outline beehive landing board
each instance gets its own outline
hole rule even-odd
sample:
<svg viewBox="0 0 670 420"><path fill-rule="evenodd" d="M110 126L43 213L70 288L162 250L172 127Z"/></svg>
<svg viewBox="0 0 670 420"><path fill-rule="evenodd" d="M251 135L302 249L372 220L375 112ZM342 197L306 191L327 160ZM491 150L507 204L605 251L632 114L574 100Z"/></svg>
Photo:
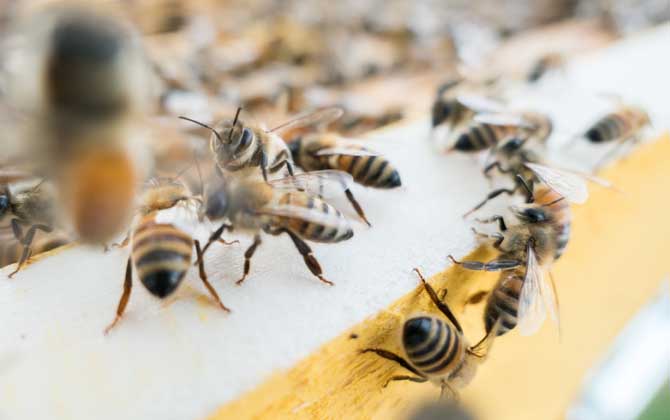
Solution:
<svg viewBox="0 0 670 420"><path fill-rule="evenodd" d="M371 230L359 224L353 241L333 246L313 246L334 288L327 287L311 277L287 238L267 238L254 261L251 275L242 287L233 286L241 270L243 245L217 249L208 261L213 283L233 313L226 316L211 304L193 272L176 302L161 307L136 283L125 320L106 338L101 331L112 318L120 294L127 250L115 250L110 252L76 247L37 261L12 280L5 278L11 269L4 268L0 288L0 418L109 419L153 418L176 419L203 417L225 403L254 388L273 373L288 368L348 328L383 309L417 286L411 268L418 265L428 274L444 270L447 252L461 256L474 249L474 241L460 216L489 190L472 157L436 155L428 139L427 119L387 129L371 137L370 142L399 166L405 187L394 192L355 190L374 225ZM666 93L662 88L670 71L670 60L664 50L670 40L670 28L663 27L581 60L563 76L558 75L532 92L525 92L518 102L533 104L554 114L562 134L579 131L609 104L595 97L593 92L615 92L652 110L652 116L664 117ZM596 152L579 146L579 155L592 153L590 158L558 158L564 164L593 161ZM666 122L657 117L656 128Z"/></svg>

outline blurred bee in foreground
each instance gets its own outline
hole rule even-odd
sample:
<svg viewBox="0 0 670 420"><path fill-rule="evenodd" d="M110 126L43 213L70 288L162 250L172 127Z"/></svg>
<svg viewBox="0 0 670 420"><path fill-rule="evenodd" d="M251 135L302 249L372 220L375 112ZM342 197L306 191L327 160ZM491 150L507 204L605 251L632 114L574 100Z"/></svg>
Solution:
<svg viewBox="0 0 670 420"><path fill-rule="evenodd" d="M16 258L17 268L9 275L10 279L17 273L32 254L41 251L41 246L33 249L32 245L38 230L49 234L53 229L55 215L53 204L55 196L55 190L53 184L47 181L27 175L23 180L18 176L9 175L6 179L12 181L0 185L0 222L9 221L15 242L11 249L21 248L20 257ZM15 262L6 257L8 263ZM6 256L11 250L5 250Z"/></svg>
<svg viewBox="0 0 670 420"><path fill-rule="evenodd" d="M264 182L247 172L234 177L221 178L207 191L203 216L213 222L226 220L211 236L203 251L203 254L218 239L225 230L239 230L252 232L254 236L253 242L245 253L244 275L236 282L241 285L249 273L251 260L261 241L260 231L276 236L285 233L290 237L311 273L321 281L330 285L334 284L323 276L322 269L305 240L323 243L336 243L350 239L354 233L349 223L341 212L316 195L328 195L330 191L341 191L341 185L351 183L351 178L348 174L337 171L318 171Z"/></svg>
<svg viewBox="0 0 670 420"><path fill-rule="evenodd" d="M518 325L522 335L531 335L540 328L548 311L554 323L559 324L558 302L552 278L551 285L543 277L543 271L548 270L554 262L561 257L569 241L572 214L567 200L549 187L540 186L534 195L531 203L510 207L519 223L509 227L502 216L498 215L478 222L485 223L498 223L500 231L490 235L474 232L481 237L494 240L493 246L501 252L500 256L495 260L487 262L469 261L458 261L449 255L451 261L468 270L502 271L498 282L488 298L485 310L485 326L488 334L500 322L496 335L503 335Z"/></svg>
<svg viewBox="0 0 670 420"><path fill-rule="evenodd" d="M477 345L469 346L459 322L446 303L440 300L434 290L425 280L418 269L415 270L422 282L424 288L435 305L450 322L446 322L437 316L429 315L414 316L405 321L402 332L402 346L408 360L396 354L386 350L375 348L362 349L362 353L372 352L384 358L395 362L417 376L398 375L392 377L384 384L384 388L392 381L432 382L441 387L441 397L448 389L453 397L457 396L452 387L461 388L469 384L475 375L478 364L482 362L490 348L495 334L489 332Z"/></svg>
<svg viewBox="0 0 670 420"><path fill-rule="evenodd" d="M546 166L537 153L525 146L526 141L519 138L514 138L493 149L494 160L483 169L485 176L490 177L491 171L495 169L502 174L511 176L514 182L514 188L500 188L490 192L485 199L464 215L465 217L478 210L491 200L503 194L510 195L520 192L526 193L527 202L532 202L535 185L542 183L549 187L572 203L581 204L588 199L588 191L586 180L591 181L605 187L613 187L610 183L602 179L578 172Z"/></svg>
<svg viewBox="0 0 670 420"><path fill-rule="evenodd" d="M131 252L127 262L122 295L118 304L115 319L105 330L107 334L122 318L131 295L133 268L144 287L154 296L162 300L173 295L180 285L192 263L192 251L195 246L200 279L221 309L229 313L229 310L221 301L216 291L209 282L205 270L200 243L185 227L190 221L173 219L174 214L167 211L180 208L188 213L192 210L188 205L196 201L183 183L175 179L161 178L152 180L152 184L146 190L143 197L139 220L128 238L131 245ZM193 222L197 221L197 210L191 214L195 215Z"/></svg>
<svg viewBox="0 0 670 420"><path fill-rule="evenodd" d="M551 72L562 68L565 64L565 57L563 54L555 52L546 54L540 57L531 67L526 78L527 82L532 83L537 82L547 74Z"/></svg>
<svg viewBox="0 0 670 420"><path fill-rule="evenodd" d="M144 166L137 163L141 154L137 123L146 106L145 62L138 39L131 30L122 23L98 12L68 7L55 7L34 18L28 25L27 37L29 41L22 52L29 60L16 77L13 94L16 104L27 109L32 116L27 123L25 140L40 168L56 185L57 203L81 241L89 243L106 243L126 226L131 217L136 188L142 182Z"/></svg>
<svg viewBox="0 0 670 420"><path fill-rule="evenodd" d="M622 104L616 110L600 118L590 127L584 132L584 136L590 143L602 143L615 142L619 144L606 154L596 166L597 169L616 153L620 146L629 142L635 143L641 140L641 135L643 130L651 125L651 119L646 111L638 107Z"/></svg>

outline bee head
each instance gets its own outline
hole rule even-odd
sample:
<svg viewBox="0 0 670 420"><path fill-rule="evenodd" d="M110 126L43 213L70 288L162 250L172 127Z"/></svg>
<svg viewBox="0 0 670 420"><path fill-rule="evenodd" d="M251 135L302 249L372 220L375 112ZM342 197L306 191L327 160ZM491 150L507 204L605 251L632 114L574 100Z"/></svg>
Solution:
<svg viewBox="0 0 670 420"><path fill-rule="evenodd" d="M512 211L519 220L526 223L533 224L545 223L551 220L551 213L544 207L533 204L525 206L515 206L511 208Z"/></svg>

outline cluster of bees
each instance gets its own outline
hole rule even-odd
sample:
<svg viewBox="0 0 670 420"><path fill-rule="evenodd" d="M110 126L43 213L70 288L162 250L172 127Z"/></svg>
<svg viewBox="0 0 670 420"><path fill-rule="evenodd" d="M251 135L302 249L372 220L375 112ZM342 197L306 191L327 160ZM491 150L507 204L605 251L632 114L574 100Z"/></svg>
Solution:
<svg viewBox="0 0 670 420"><path fill-rule="evenodd" d="M0 266L16 262L15 276L32 256L72 241L108 246L126 233L127 237L115 246L130 246L122 295L108 332L122 318L131 294L134 274L151 294L162 300L175 293L191 266L197 266L200 279L222 310L229 312L208 280L204 257L213 244L229 244L222 236L229 231L247 233L254 238L244 254L243 282L250 273L252 257L261 243L261 233L289 236L310 272L322 282L331 285L307 242L336 243L348 240L355 234L348 218L328 200L341 193L363 222L371 224L351 190L352 183L385 190L401 186L401 176L391 162L376 152L327 129L343 117L340 107L322 107L270 129L259 123L243 108L233 109L224 119L212 122L191 115L171 116L177 122L208 133L209 147L177 151L184 168L176 168L170 158L157 159L142 128L148 107L149 68L143 49L133 31L115 19L89 11L66 9L40 17L31 25L41 29L24 38L24 61L29 64L4 94L22 112L21 147L32 160L20 165L0 160L0 238ZM490 152L490 160L482 172L489 178L494 170L513 181L510 187L493 190L465 216L484 207L488 201L502 195L523 196L525 203L511 207L514 224L501 214L478 220L482 223L496 223L499 229L492 233L474 232L501 252L497 259L487 262L450 260L468 270L501 271L498 283L489 294L484 316L486 335L479 343L470 346L456 317L439 295L416 270L428 295L447 320L434 316L413 317L404 323L402 338L406 359L381 348L364 349L401 365L416 376L396 375L390 380L433 381L446 390L467 385L495 338L517 327L525 334L533 334L542 324L548 311L558 323L558 305L553 284L542 275L563 254L569 240L571 217L569 203L584 203L588 195L585 179L605 183L597 178L551 167L530 146L544 144L552 133L551 118L535 111L510 109L499 101L479 94L487 88L459 78L440 87L432 109L432 125L449 129L449 151L468 153ZM640 108L622 105L586 130L583 137L594 143L637 141L650 119ZM195 237L195 230L204 225L212 228L205 243ZM165 68L157 70L167 85L177 85Z"/></svg>

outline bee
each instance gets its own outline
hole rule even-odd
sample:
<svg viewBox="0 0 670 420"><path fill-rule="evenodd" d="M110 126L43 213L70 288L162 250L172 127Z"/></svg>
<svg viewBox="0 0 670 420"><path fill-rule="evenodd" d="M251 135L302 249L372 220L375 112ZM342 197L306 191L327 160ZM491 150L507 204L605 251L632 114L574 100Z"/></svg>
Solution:
<svg viewBox="0 0 670 420"><path fill-rule="evenodd" d="M404 322L401 340L406 359L389 351L377 348L363 348L362 353L374 353L384 358L395 362L417 376L400 375L391 377L384 385L385 388L392 381L432 382L441 387L441 397L448 390L452 396L456 396L452 387L463 388L473 379L478 365L490 349L495 333L487 333L481 341L470 347L460 324L446 302L441 301L432 287L426 281L419 270L415 269L425 290L434 304L449 321L433 315L423 315L413 316Z"/></svg>
<svg viewBox="0 0 670 420"><path fill-rule="evenodd" d="M490 200L503 194L510 195L520 192L524 192L528 203L533 201L533 192L535 185L544 184L566 198L570 203L581 204L587 200L588 196L587 180L608 188L613 188L610 183L602 179L586 174L569 170L556 168L545 164L536 152L525 146L528 139L514 138L493 149L494 160L484 168L483 172L486 177L490 177L494 169L504 175L511 176L514 182L514 188L500 188L490 192L483 201L466 213L465 217L478 210Z"/></svg>
<svg viewBox="0 0 670 420"><path fill-rule="evenodd" d="M27 125L26 142L41 166L41 170L56 184L58 208L83 243L105 243L121 231L132 217L134 196L144 177L145 165L140 165L141 149L141 131L137 123L145 111L148 101L145 62L139 40L130 28L110 17L91 10L62 7L40 14L29 24L28 41L24 54L33 58L34 63L16 78L14 95L18 104L28 109L35 118Z"/></svg>
<svg viewBox="0 0 670 420"><path fill-rule="evenodd" d="M493 148L500 143L516 138L524 140L532 139L538 142L544 142L552 133L553 125L549 117L540 113L527 111L515 114L488 112L476 115L464 130L459 133L451 150L469 153L474 153Z"/></svg>
<svg viewBox="0 0 670 420"><path fill-rule="evenodd" d="M531 67L526 78L527 82L534 83L538 81L548 73L553 70L559 69L565 65L565 55L555 52L546 54L540 57Z"/></svg>
<svg viewBox="0 0 670 420"><path fill-rule="evenodd" d="M17 268L8 276L11 278L20 271L26 261L37 250L31 248L38 230L47 233L52 232L55 221L55 212L53 204L55 193L54 185L50 182L39 178L28 178L21 180L17 179L0 187L0 221L8 219L17 246L21 247L20 257L17 258ZM25 226L29 229L24 231Z"/></svg>
<svg viewBox="0 0 670 420"><path fill-rule="evenodd" d="M297 138L289 142L289 146L294 162L305 171L332 170L340 170L350 174L355 182L372 188L389 189L401 186L400 174L390 161L377 153L361 145L346 140L333 133L312 133ZM359 216L370 226L364 212L349 189L345 189L345 194Z"/></svg>
<svg viewBox="0 0 670 420"><path fill-rule="evenodd" d="M569 241L572 216L569 204L565 198L549 187L540 184L530 203L511 207L512 214L519 220L518 224L508 226L503 217L499 215L479 221L483 223L498 223L499 231L491 235L475 232L478 236L488 239L494 239L493 246L502 253L498 258L490 262L468 261L457 261L451 254L448 259L468 270L501 271L500 278L488 298L485 310L485 326L488 334L499 321L496 335L503 335L518 325L521 335L531 335L540 328L548 311L553 321L559 326L558 301L556 297L555 286L552 278L550 283L544 279L543 271L548 270L554 262L562 256Z"/></svg>
<svg viewBox="0 0 670 420"><path fill-rule="evenodd" d="M324 283L334 285L323 276L322 268L305 240L323 243L336 243L350 239L354 234L352 227L340 211L315 194L328 195L330 191L341 189L342 184L351 183L351 175L337 171L322 171L305 173L266 182L247 171L239 176L221 178L206 190L203 216L213 222L225 220L211 236L203 251L205 253L212 243L218 240L225 230L240 230L254 233L253 242L245 252L244 275L236 282L239 286L249 274L251 259L261 243L260 231L276 236L285 233L290 237L311 273Z"/></svg>
<svg viewBox="0 0 670 420"><path fill-rule="evenodd" d="M196 200L181 181L169 178L153 179L143 195L139 215L139 220L129 236L131 251L127 261L122 295L118 304L114 320L105 330L105 335L120 321L124 313L131 294L133 271L135 271L141 283L151 294L159 299L165 299L173 295L181 284L192 263L192 252L195 247L200 279L220 308L227 312L231 311L221 301L218 294L208 280L205 269L200 242L180 224L185 221L175 221L164 211L181 208L189 211L188 203Z"/></svg>
<svg viewBox="0 0 670 420"><path fill-rule="evenodd" d="M596 167L599 167L618 151L619 147L629 142L635 143L641 140L640 136L643 130L651 125L651 119L646 111L638 107L622 104L614 111L607 114L599 119L588 128L583 136L591 143L601 143L616 142L617 146L615 147L603 157Z"/></svg>

